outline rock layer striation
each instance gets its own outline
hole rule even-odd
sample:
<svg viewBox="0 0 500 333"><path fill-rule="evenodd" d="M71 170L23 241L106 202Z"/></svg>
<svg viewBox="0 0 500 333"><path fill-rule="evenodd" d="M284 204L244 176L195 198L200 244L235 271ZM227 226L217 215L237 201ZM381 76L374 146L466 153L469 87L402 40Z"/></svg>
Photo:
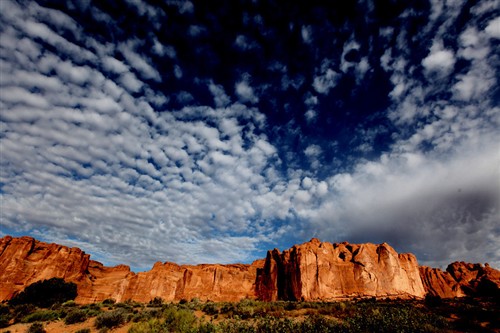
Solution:
<svg viewBox="0 0 500 333"><path fill-rule="evenodd" d="M221 265L217 264L183 265L167 262L157 262L149 272L133 273L128 266L122 265L107 267L96 261L90 260L90 256L78 248L69 248L61 245L44 243L29 237L14 238L7 236L0 239L0 301L9 299L29 285L37 281L57 277L76 284L78 288L77 303L90 303L112 298L118 301L132 300L146 302L158 297L168 301L197 298L201 300L224 301L236 301L246 298L269 300L328 300L357 297L387 297L420 298L429 293L443 297L451 297L497 293L500 287L500 272L486 265L459 263L452 263L446 271L420 266L413 254L399 254L387 244L358 244L321 242L315 239L282 252L276 249L267 252L267 258L248 264Z"/></svg>

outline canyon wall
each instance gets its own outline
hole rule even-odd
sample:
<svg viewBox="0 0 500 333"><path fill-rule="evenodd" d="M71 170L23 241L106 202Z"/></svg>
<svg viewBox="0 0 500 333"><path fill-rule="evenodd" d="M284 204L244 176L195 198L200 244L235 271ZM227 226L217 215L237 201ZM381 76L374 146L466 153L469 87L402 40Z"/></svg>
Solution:
<svg viewBox="0 0 500 333"><path fill-rule="evenodd" d="M122 265L107 267L96 261L90 260L90 256L79 249L41 242L29 237L14 238L7 236L0 239L0 301L9 299L34 282L55 277L62 278L77 285L78 291L77 303L90 303L112 298L118 301L132 300L146 302L158 297L168 301L197 298L201 300L224 301L236 301L246 298L268 300L331 300L358 297L383 297L422 298L428 293L445 297L456 297L479 294L488 295L497 293L500 289L500 272L486 265L459 263L452 263L446 271L420 266L413 254L399 254L387 244L358 244L321 242L315 239L282 252L276 249L267 252L267 258L248 264L221 265L217 264L185 265L157 262L149 272L133 273L128 266Z"/></svg>
<svg viewBox="0 0 500 333"><path fill-rule="evenodd" d="M419 274L419 268L416 258L411 254L397 254L395 250L385 243L379 245L369 244L356 245L347 243L333 244L313 239L310 242L296 246L281 253L276 249L268 252L264 268L258 271L257 282L257 292L263 300L330 300L334 299L371 296L380 297L424 297L426 292Z"/></svg>
<svg viewBox="0 0 500 333"><path fill-rule="evenodd" d="M483 265L479 264L473 264L462 262L455 262L447 266L446 272L436 268L431 268L424 266L420 267L420 272L423 283L429 294L446 298L470 296L493 296L500 297L500 271L492 268L487 264Z"/></svg>
<svg viewBox="0 0 500 333"><path fill-rule="evenodd" d="M0 301L9 299L32 283L54 277L62 278L77 285L78 290L77 303L90 303L112 298L118 301L133 300L143 302L147 302L159 296L166 301L197 298L201 300L224 301L237 301L243 298L257 298L255 291L255 278L257 269L263 266L263 260L258 260L250 265L239 264L229 265L210 264L196 265L179 265L172 263L156 263L150 271L137 273L132 272L128 266L122 265L107 267L96 261L90 260L89 255L77 248L70 248L59 245L40 242L30 237L13 238L8 235L0 240Z"/></svg>

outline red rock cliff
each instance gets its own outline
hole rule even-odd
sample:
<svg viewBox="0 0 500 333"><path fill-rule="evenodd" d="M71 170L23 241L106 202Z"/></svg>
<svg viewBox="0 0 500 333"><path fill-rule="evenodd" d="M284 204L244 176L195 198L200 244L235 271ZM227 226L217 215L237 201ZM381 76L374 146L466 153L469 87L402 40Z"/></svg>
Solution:
<svg viewBox="0 0 500 333"><path fill-rule="evenodd" d="M38 281L55 277L63 278L68 281L76 282L79 286L85 284L85 272L89 264L89 260L90 256L77 248L70 248L55 244L49 244L37 241L30 237L14 238L7 236L0 239L0 300L10 299L16 293L23 290L28 285Z"/></svg>
<svg viewBox="0 0 500 333"><path fill-rule="evenodd" d="M202 300L225 301L235 301L245 298L256 298L255 278L257 269L263 266L263 260L259 260L250 265L239 264L229 265L209 264L192 266L169 263L156 263L150 271L138 273L131 272L128 266L107 267L96 261L89 260L89 256L79 249L40 242L30 237L14 238L7 236L0 240L0 300L7 300L30 284L40 280L58 277L77 284L78 292L77 303L87 303L101 301L107 298L113 298L120 302L129 299L143 302L147 302L156 297L160 297L167 301L197 298Z"/></svg>
<svg viewBox="0 0 500 333"><path fill-rule="evenodd" d="M420 274L425 287L430 294L444 298L448 298L468 296L495 296L500 297L500 271L492 268L486 263L484 267L480 264L473 264L461 262L454 262L447 267L446 272L436 268L431 268L424 266L420 267Z"/></svg>
<svg viewBox="0 0 500 333"><path fill-rule="evenodd" d="M107 267L96 261L90 260L89 255L79 249L40 242L30 237L14 238L7 236L0 240L0 301L9 299L29 285L40 280L58 277L77 284L78 292L77 303L88 303L113 298L119 301L132 300L147 302L156 297L160 297L167 301L196 298L215 301L237 301L244 298L258 298L264 300L325 300L363 296L423 297L427 292L445 297L498 293L500 286L500 272L486 265L459 263L450 264L446 272L426 267L419 268L416 258L411 254L398 254L387 244L332 244L315 239L282 252L276 249L268 252L266 259L256 261L250 265L239 264L227 265L212 264L194 265L178 265L174 263L156 263L150 271L137 273L131 272L128 266Z"/></svg>
<svg viewBox="0 0 500 333"><path fill-rule="evenodd" d="M268 252L264 268L258 271L257 282L257 292L263 300L328 300L348 297L369 296L384 297L388 296L409 297L423 297L426 292L420 278L418 264L416 258L410 254L397 254L394 249L385 243L380 245L368 244L357 245L345 243L337 244L323 243L313 238L310 242L296 246L281 253L277 249Z"/></svg>

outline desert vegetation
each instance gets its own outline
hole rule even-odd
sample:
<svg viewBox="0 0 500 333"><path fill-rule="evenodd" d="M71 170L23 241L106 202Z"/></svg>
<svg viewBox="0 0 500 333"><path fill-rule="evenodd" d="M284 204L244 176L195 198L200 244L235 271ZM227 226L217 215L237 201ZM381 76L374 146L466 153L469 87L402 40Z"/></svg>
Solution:
<svg viewBox="0 0 500 333"><path fill-rule="evenodd" d="M99 333L116 331L135 333L158 332L203 333L216 332L241 333L292 332L443 332L500 332L500 303L492 298L472 299L468 298L445 300L429 297L424 300L384 300L366 299L332 302L265 302L246 299L239 302L203 302L196 299L186 300L176 303L167 303L158 297L145 304L130 301L124 302L115 302L109 299L99 303L79 305L72 300L54 304L49 308L43 308L30 304L1 304L0 309L0 333L10 332L12 325L22 323L24 328L23 332L48 332L45 328L49 323L60 322L64 327L60 332ZM88 325L82 329L77 323Z"/></svg>

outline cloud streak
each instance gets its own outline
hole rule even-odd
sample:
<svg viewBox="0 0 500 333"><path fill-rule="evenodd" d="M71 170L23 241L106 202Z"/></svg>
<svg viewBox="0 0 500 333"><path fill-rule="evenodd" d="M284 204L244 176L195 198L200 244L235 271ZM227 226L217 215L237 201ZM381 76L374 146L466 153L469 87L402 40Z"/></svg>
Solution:
<svg viewBox="0 0 500 333"><path fill-rule="evenodd" d="M319 17L308 5L299 10L304 21L296 24L287 11L281 16L255 4L245 11L228 7L216 11L198 2L170 3L157 9L140 1L126 1L120 18L104 4L50 9L36 2L22 3L4 0L0 17L0 201L0 233L29 234L45 240L80 246L108 264L127 263L137 270L148 269L157 259L183 263L252 261L272 247L287 247L315 236L327 241L389 242L400 251L413 251L422 263L441 266L454 260L487 261L500 268L499 242L500 178L498 83L498 21L489 0L470 8L471 15L452 38L447 34L457 21L464 4L447 7L435 1L425 14L418 7L394 12L394 18L379 17L369 4L355 22L380 22L380 27L341 30L355 23ZM419 14L431 17L424 23L418 21Z"/></svg>

